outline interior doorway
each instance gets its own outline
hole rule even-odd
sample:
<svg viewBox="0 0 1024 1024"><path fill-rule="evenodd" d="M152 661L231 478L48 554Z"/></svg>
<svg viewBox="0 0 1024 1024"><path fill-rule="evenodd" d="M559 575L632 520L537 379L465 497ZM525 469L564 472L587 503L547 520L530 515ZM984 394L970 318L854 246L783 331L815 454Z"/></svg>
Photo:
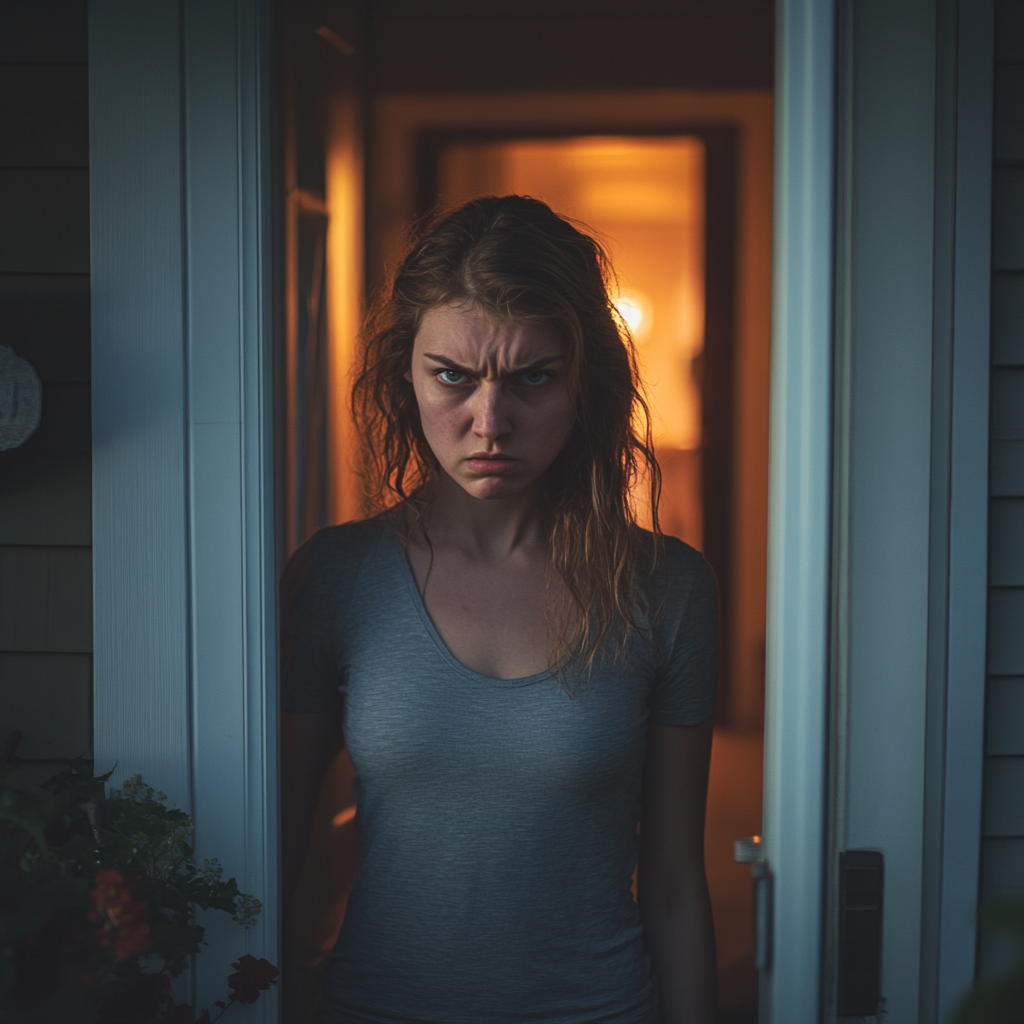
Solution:
<svg viewBox="0 0 1024 1024"><path fill-rule="evenodd" d="M619 273L618 307L633 327L655 411L656 443L665 478L661 526L703 551L716 570L722 592L725 657L709 797L706 857L716 921L722 1022L756 1020L757 978L754 970L749 869L733 863L733 840L760 832L765 616L768 355L771 246L772 103L770 89L643 89L424 93L380 90L381 25L374 40L356 13L347 22L332 8L332 22L316 11L297 28L292 114L292 177L284 210L286 224L296 223L281 356L292 365L280 400L297 424L283 455L295 464L281 505L294 509L283 548L288 552L317 526L357 517L360 507L358 468L346 405L348 376L356 350L361 297L380 285L404 243L407 224L429 209L488 193L527 192L599 232ZM351 768L341 757L321 798L316 856L354 863ZM318 352L327 386L318 390L308 361ZM346 893L329 893L340 926ZM321 492L312 488L309 473L323 472Z"/></svg>

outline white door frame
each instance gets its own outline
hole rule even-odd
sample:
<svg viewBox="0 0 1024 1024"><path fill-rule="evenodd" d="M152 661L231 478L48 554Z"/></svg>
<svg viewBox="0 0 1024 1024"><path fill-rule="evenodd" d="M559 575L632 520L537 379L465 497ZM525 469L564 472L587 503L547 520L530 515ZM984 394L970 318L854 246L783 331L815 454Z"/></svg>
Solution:
<svg viewBox="0 0 1024 1024"><path fill-rule="evenodd" d="M988 355L993 3L950 0L779 0L776 86L776 180L764 854L774 875L773 964L762 976L761 1021L776 1024L834 1019L836 856L843 849L879 849L885 858L881 983L886 1018L897 1024L944 1022L973 979L980 832L985 652L988 426Z"/></svg>
<svg viewBox="0 0 1024 1024"><path fill-rule="evenodd" d="M91 0L89 15L92 290L95 670L95 753L98 772L116 767L113 783L136 771L194 817L197 858L215 857L264 907L256 927L245 933L222 914L209 914L206 947L191 977L193 1004L206 1008L226 996L231 962L248 951L278 964L276 646L270 285L268 4L263 0ZM276 989L242 1013L251 1021L277 1020Z"/></svg>
<svg viewBox="0 0 1024 1024"><path fill-rule="evenodd" d="M772 966L761 972L760 1017L762 1024L808 1024L819 1019L824 872L830 556L831 434L834 163L834 0L779 0L777 14L775 186L769 506L767 658L765 737L764 855L774 878Z"/></svg>

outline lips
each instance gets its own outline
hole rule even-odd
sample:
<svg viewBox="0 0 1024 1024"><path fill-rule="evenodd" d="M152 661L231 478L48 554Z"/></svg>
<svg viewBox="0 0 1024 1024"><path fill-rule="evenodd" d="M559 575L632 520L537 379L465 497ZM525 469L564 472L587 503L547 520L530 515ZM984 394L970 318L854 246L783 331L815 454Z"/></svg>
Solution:
<svg viewBox="0 0 1024 1024"><path fill-rule="evenodd" d="M480 452L469 456L466 461L467 466L472 472L485 475L499 474L508 472L513 469L519 460L501 453L486 453Z"/></svg>

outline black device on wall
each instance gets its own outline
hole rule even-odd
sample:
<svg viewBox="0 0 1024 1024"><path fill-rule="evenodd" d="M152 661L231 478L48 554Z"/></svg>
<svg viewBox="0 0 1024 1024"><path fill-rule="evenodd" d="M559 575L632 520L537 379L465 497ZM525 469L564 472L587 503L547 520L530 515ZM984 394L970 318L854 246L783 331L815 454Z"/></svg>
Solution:
<svg viewBox="0 0 1024 1024"><path fill-rule="evenodd" d="M838 1016L859 1018L877 1015L880 1001L880 987L884 867L883 853L872 850L849 850L840 854Z"/></svg>

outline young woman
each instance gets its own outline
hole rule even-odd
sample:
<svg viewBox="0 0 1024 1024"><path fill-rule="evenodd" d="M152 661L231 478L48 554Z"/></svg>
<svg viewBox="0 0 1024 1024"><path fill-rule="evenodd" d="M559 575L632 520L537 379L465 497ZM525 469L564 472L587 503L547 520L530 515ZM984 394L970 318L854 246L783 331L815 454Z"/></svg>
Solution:
<svg viewBox="0 0 1024 1024"><path fill-rule="evenodd" d="M324 983L319 1019L326 1024L510 1024L712 1024L715 1005L714 935L703 861L703 828L717 668L718 624L715 579L700 554L677 540L638 528L629 490L645 472L656 511L658 477L629 334L608 297L609 268L600 245L537 200L511 196L472 201L424 232L398 269L390 295L372 319L353 403L363 433L371 495L385 510L373 518L320 531L291 558L282 583L283 792L286 890L299 868L321 779L340 730L356 771L359 867ZM308 982L299 935L287 965L297 1006Z"/></svg>

